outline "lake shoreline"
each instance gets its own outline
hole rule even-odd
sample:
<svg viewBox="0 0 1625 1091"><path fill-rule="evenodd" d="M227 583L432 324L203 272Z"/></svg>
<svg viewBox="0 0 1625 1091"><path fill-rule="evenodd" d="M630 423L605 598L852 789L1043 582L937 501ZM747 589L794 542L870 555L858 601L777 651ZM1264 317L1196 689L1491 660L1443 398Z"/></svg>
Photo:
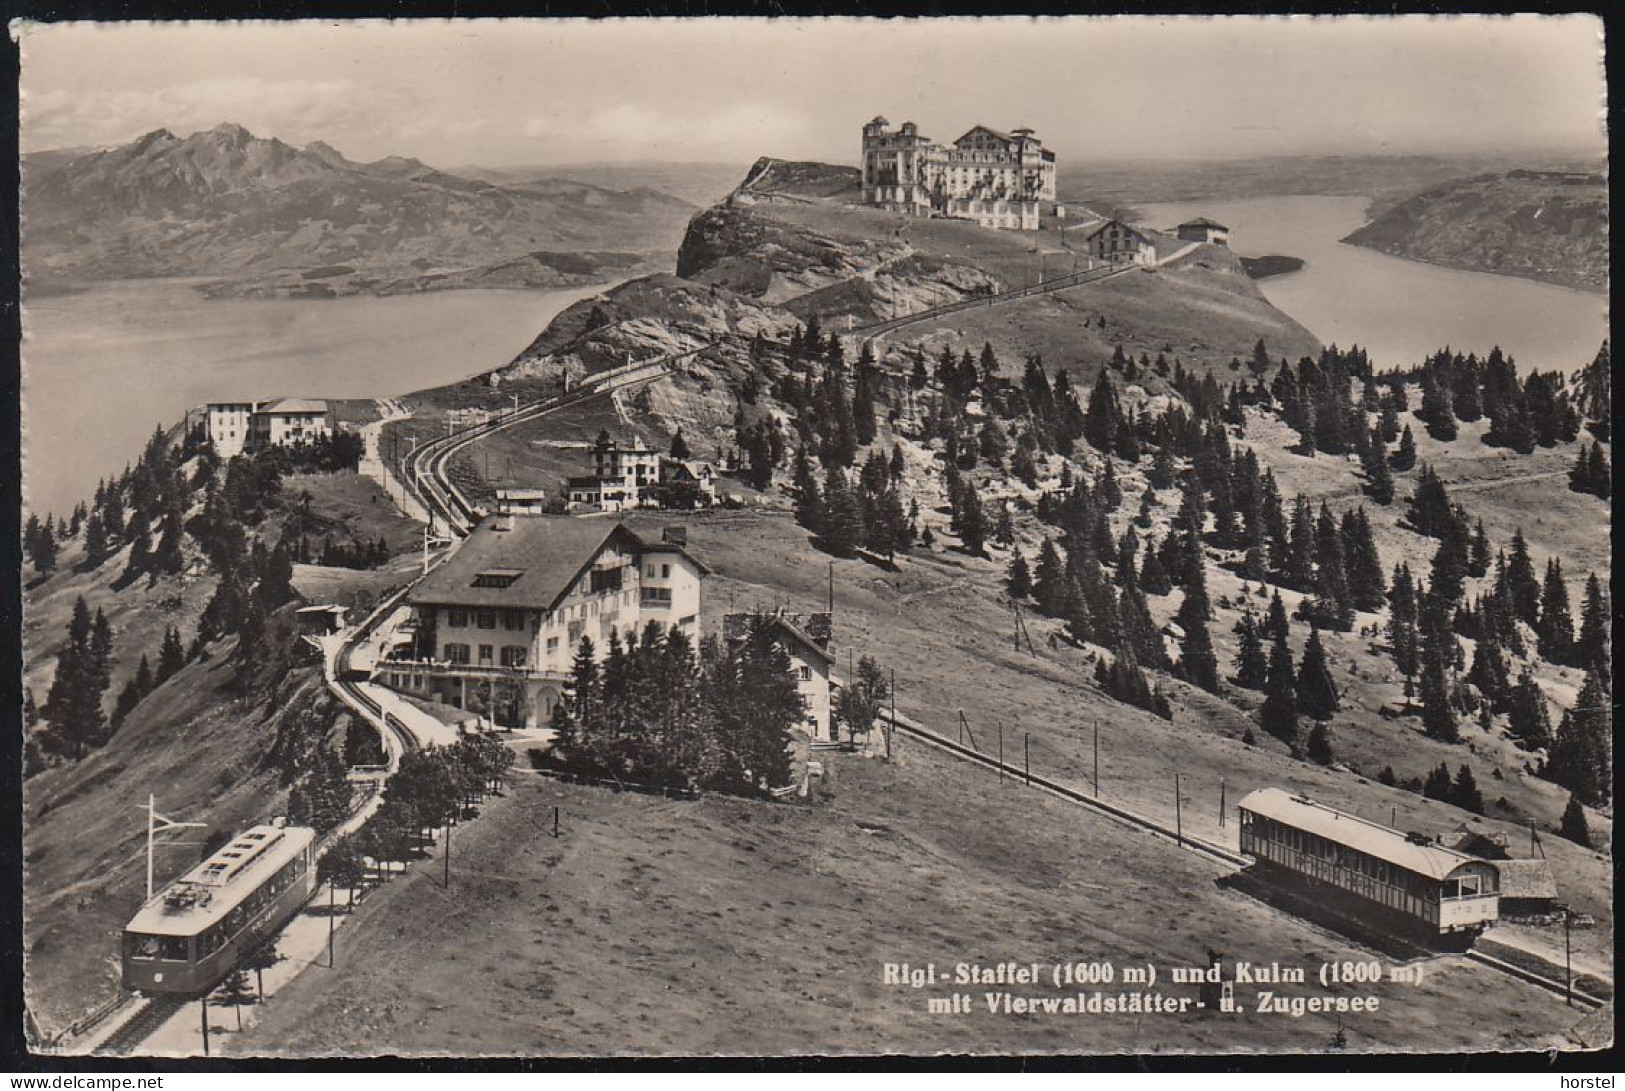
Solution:
<svg viewBox="0 0 1625 1091"><path fill-rule="evenodd" d="M135 458L155 425L167 427L182 419L187 409L211 401L299 396L339 401L404 395L477 376L512 361L564 308L613 288L614 281L552 291L517 288L462 288L384 297L353 296L315 301L210 299L193 289L211 278L166 277L84 283L75 291L30 292L22 311L23 484L29 510L65 512L93 493L97 480Z"/></svg>

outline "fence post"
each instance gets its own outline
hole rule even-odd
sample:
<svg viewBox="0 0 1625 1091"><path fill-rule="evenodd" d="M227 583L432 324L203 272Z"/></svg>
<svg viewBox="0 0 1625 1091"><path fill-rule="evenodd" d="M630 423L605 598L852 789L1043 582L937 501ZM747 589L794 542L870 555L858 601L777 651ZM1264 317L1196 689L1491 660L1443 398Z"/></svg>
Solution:
<svg viewBox="0 0 1625 1091"><path fill-rule="evenodd" d="M1222 829L1226 825L1226 790L1225 779L1221 775L1220 782L1220 793L1219 824Z"/></svg>
<svg viewBox="0 0 1625 1091"><path fill-rule="evenodd" d="M1001 782L1004 778L1003 747L1003 727L1002 720L998 722L998 736L997 765Z"/></svg>
<svg viewBox="0 0 1625 1091"><path fill-rule="evenodd" d="M1099 739L1098 720L1093 724L1093 777L1094 797L1098 800L1100 793L1099 766Z"/></svg>
<svg viewBox="0 0 1625 1091"><path fill-rule="evenodd" d="M1024 777L1026 784L1030 786L1031 782L1030 759L1030 733L1024 732L1023 737L1024 747Z"/></svg>

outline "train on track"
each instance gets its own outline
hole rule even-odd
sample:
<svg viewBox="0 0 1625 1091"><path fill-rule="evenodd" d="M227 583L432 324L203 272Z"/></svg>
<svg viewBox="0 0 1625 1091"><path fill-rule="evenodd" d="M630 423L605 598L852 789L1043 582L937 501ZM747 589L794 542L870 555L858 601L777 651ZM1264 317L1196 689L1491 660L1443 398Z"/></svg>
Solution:
<svg viewBox="0 0 1625 1091"><path fill-rule="evenodd" d="M1240 802L1240 850L1256 861L1250 869L1260 881L1372 929L1425 940L1434 945L1462 946L1499 918L1499 874L1494 864L1444 847L1421 835L1405 833L1273 787L1252 792Z"/></svg>
<svg viewBox="0 0 1625 1091"><path fill-rule="evenodd" d="M316 886L315 831L307 827L288 826L282 819L246 830L147 901L124 928L122 947L122 977L124 988L151 996L199 994L218 985L250 947L269 937L311 897Z"/></svg>

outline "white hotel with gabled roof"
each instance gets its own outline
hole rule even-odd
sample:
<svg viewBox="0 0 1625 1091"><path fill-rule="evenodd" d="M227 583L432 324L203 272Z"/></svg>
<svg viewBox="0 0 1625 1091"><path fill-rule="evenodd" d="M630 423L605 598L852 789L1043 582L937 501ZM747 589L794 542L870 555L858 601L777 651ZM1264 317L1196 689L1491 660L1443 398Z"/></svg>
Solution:
<svg viewBox="0 0 1625 1091"><path fill-rule="evenodd" d="M376 665L380 680L407 694L464 708L476 692L496 694L499 683L511 697L498 696L497 722L514 727L546 726L567 682L581 638L589 637L601 659L613 633L624 642L637 639L648 622L682 630L697 647L701 634L700 607L701 583L710 570L688 551L681 529L667 529L658 540L645 538L622 524L599 519L538 515L497 515L482 521L450 558L416 587L410 597L416 628L416 647L409 658L387 658Z"/></svg>

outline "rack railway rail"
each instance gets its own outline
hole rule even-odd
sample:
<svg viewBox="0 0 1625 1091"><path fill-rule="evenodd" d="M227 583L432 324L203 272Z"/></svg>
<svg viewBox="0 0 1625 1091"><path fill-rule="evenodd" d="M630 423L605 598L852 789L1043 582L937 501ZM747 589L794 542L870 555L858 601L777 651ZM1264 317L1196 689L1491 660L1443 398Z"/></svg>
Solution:
<svg viewBox="0 0 1625 1091"><path fill-rule="evenodd" d="M1229 866L1244 867L1253 862L1237 852L1179 832L1122 808L1101 801L1087 794L1037 774L1028 774L1022 769L916 724L901 716L893 718L890 712L882 710L876 719L911 737L917 739L961 759L984 767L1002 771L1011 777L1133 829L1137 829L1206 859ZM1468 962L1541 989L1557 997L1572 1000L1573 1005L1584 1011L1596 1011L1612 1001L1594 996L1575 986L1477 950L1469 949L1461 956Z"/></svg>

